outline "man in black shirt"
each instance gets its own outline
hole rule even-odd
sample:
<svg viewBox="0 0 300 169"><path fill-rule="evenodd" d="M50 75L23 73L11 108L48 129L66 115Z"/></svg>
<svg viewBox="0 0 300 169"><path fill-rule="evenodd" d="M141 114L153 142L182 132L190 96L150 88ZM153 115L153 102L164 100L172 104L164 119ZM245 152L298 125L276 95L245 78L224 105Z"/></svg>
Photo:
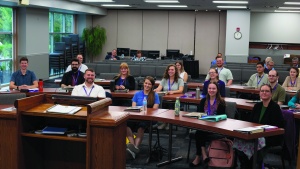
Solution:
<svg viewBox="0 0 300 169"><path fill-rule="evenodd" d="M79 64L79 60L77 58L73 58L71 64L71 71L65 73L63 76L61 83L61 87L63 88L65 87L78 85L84 83L85 79L84 78L84 73L78 70Z"/></svg>

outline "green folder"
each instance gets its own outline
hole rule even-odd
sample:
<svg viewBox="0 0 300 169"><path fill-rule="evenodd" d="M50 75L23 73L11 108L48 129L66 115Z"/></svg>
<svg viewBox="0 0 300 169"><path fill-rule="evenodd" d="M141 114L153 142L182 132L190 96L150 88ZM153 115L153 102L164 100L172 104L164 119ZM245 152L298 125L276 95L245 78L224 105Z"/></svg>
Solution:
<svg viewBox="0 0 300 169"><path fill-rule="evenodd" d="M226 120L227 119L227 115L225 114L221 115L217 115L205 116L203 118L203 116L200 118L198 119L202 120L214 122L217 122L222 120Z"/></svg>

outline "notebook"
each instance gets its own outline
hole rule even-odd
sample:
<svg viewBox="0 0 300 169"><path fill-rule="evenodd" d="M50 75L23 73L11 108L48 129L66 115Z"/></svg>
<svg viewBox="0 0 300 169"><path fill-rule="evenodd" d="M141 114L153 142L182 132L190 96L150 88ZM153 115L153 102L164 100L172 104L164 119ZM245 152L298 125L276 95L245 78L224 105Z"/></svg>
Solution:
<svg viewBox="0 0 300 169"><path fill-rule="evenodd" d="M181 115L184 117L199 118L203 117L201 116L205 116L208 114L201 112L190 112L192 113L188 113Z"/></svg>
<svg viewBox="0 0 300 169"><path fill-rule="evenodd" d="M132 106L134 107L129 107L123 110L126 111L130 111L139 112L143 110L143 106Z"/></svg>
<svg viewBox="0 0 300 169"><path fill-rule="evenodd" d="M221 115L215 115L207 116L203 116L198 119L208 121L214 122L217 122L222 120L226 120L227 119L227 115L225 114Z"/></svg>
<svg viewBox="0 0 300 169"><path fill-rule="evenodd" d="M47 126L42 130L42 134L53 134L64 135L67 130L67 128L52 127Z"/></svg>
<svg viewBox="0 0 300 169"><path fill-rule="evenodd" d="M82 109L82 107L74 106L68 106L56 104L57 105L55 105L51 107L44 111L47 113L51 113L64 114L74 114L80 110Z"/></svg>

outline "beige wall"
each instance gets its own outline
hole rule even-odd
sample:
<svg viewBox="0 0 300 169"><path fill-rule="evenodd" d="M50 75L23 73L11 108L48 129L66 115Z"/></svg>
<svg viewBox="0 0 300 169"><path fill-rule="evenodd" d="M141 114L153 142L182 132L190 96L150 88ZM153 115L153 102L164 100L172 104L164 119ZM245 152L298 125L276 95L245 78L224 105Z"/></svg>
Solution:
<svg viewBox="0 0 300 169"><path fill-rule="evenodd" d="M198 61L199 59L199 70L200 74L205 74L209 68L211 60L213 60L218 52L224 53L225 49L226 17L226 12L204 12L184 11L167 11L133 10L108 10L106 16L93 16L93 26L98 24L107 29L107 41L100 56L97 57L96 60L103 60L107 52L115 48L126 48L148 50L160 50L161 54L162 55L166 54L166 49L180 49L181 53L188 54L192 51ZM195 39L195 49L194 46L194 37Z"/></svg>

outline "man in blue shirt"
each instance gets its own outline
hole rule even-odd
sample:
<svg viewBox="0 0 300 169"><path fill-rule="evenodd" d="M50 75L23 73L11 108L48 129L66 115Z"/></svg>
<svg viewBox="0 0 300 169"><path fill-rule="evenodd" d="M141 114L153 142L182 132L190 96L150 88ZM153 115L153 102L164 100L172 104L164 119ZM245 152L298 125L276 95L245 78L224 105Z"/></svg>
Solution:
<svg viewBox="0 0 300 169"><path fill-rule="evenodd" d="M18 89L16 90L26 89L37 88L38 86L38 82L36 77L33 71L27 70L28 64L28 58L26 57L21 57L19 62L20 64L20 70L17 71L13 73L10 82L10 89Z"/></svg>

